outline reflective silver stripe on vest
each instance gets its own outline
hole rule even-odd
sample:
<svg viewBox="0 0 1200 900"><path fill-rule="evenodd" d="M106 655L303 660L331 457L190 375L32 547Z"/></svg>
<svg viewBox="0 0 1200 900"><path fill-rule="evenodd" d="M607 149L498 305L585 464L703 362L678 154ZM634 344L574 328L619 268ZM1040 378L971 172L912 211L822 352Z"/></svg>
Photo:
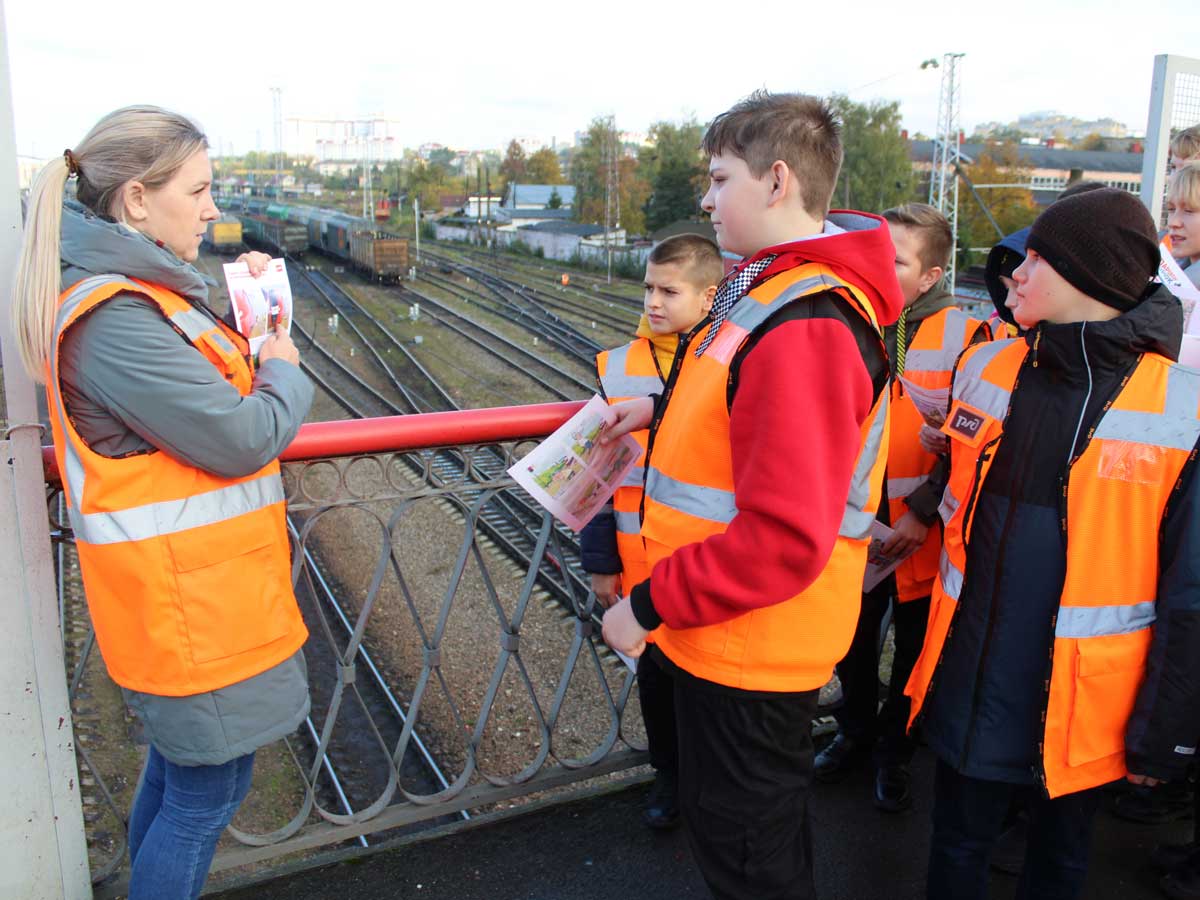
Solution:
<svg viewBox="0 0 1200 900"><path fill-rule="evenodd" d="M606 374L600 377L601 384L607 398L626 398L647 396L662 392L664 385L662 379L657 376L634 376L626 373L632 344L608 351L608 362L606 368Z"/></svg>
<svg viewBox="0 0 1200 900"><path fill-rule="evenodd" d="M943 549L940 555L939 564L939 580L943 590L946 595L956 601L959 600L963 584L963 574L950 560L948 553Z"/></svg>
<svg viewBox="0 0 1200 900"><path fill-rule="evenodd" d="M777 297L770 302L765 304L752 300L744 299L736 303L726 319L750 333L788 302L823 288L833 289L847 287L843 283L822 274L803 279L789 286Z"/></svg>
<svg viewBox="0 0 1200 900"><path fill-rule="evenodd" d="M943 522L948 524L950 520L959 507L960 501L956 498L948 485L947 485L941 502L938 509L939 514Z"/></svg>
<svg viewBox="0 0 1200 900"><path fill-rule="evenodd" d="M737 509L733 492L705 486L692 484L676 480L651 467L647 474L646 491L648 496L656 502L675 510L695 517L727 524L737 515Z"/></svg>
<svg viewBox="0 0 1200 900"><path fill-rule="evenodd" d="M1193 448L1200 436L1200 372L1172 364L1168 377L1163 413L1152 413L1113 409L1103 414L1094 434L1095 438L1151 444L1173 449L1187 451Z"/></svg>
<svg viewBox="0 0 1200 900"><path fill-rule="evenodd" d="M85 279L75 286L67 297L60 305L56 314L55 329L56 342L60 337L63 329L81 303L85 300L95 291L108 284L129 284L130 290L140 290L138 286L119 276L110 274L92 276Z"/></svg>
<svg viewBox="0 0 1200 900"><path fill-rule="evenodd" d="M281 478L277 475L268 475L257 479L228 486L179 500L163 501L114 512L81 514L75 502L71 503L70 518L77 540L89 544L110 544L143 540L225 521L284 501L285 497Z"/></svg>
<svg viewBox="0 0 1200 900"><path fill-rule="evenodd" d="M173 325L177 328L194 344L206 333L218 329L216 323L197 309L189 308L189 309L174 313L169 318Z"/></svg>
<svg viewBox="0 0 1200 900"><path fill-rule="evenodd" d="M620 533L634 535L640 534L640 518L638 512L615 511L616 530Z"/></svg>
<svg viewBox="0 0 1200 900"><path fill-rule="evenodd" d="M60 432L64 437L64 461L66 471L62 473L67 485L70 502L75 505L81 502L86 479L84 466L70 437L64 413L64 403L60 389L57 346L69 321L82 303L95 291L108 284L128 284L132 289L137 287L126 279L112 274L90 276L77 284L62 302L56 314L54 345L55 349L51 355L52 383L51 388L55 396Z"/></svg>
<svg viewBox="0 0 1200 900"><path fill-rule="evenodd" d="M1156 604L1152 600L1133 604L1092 607L1063 607L1059 609L1055 633L1057 638L1085 638L1134 632L1150 627L1156 621Z"/></svg>
<svg viewBox="0 0 1200 900"><path fill-rule="evenodd" d="M870 477L880 452L891 394L885 389L881 395L876 414L866 438L853 475L844 515L839 531L840 536L852 539L866 538L876 514L865 509L870 497Z"/></svg>
<svg viewBox="0 0 1200 900"><path fill-rule="evenodd" d="M905 372L921 371L928 372L947 372L951 370L957 357L965 345L968 326L971 321L969 316L957 309L952 309L946 314L942 345L936 349L928 349L908 350L905 357Z"/></svg>
<svg viewBox="0 0 1200 900"><path fill-rule="evenodd" d="M922 485L928 481L929 476L927 474L919 476L902 478L888 478L887 483L888 499L901 499L909 496Z"/></svg>
<svg viewBox="0 0 1200 900"><path fill-rule="evenodd" d="M620 487L631 487L642 488L645 477L645 468L642 466L634 466L629 471L621 482Z"/></svg>
<svg viewBox="0 0 1200 900"><path fill-rule="evenodd" d="M987 365L1002 351L1013 344L1013 340L991 342L982 346L964 363L955 383L954 398L998 420L1003 420L1007 413L1012 393L983 379L983 372Z"/></svg>

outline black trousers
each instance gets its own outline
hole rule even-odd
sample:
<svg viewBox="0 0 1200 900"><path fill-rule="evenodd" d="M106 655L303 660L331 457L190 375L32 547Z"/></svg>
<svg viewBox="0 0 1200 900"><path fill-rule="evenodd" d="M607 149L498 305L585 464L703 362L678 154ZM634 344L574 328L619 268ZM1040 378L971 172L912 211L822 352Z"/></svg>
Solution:
<svg viewBox="0 0 1200 900"><path fill-rule="evenodd" d="M658 772L676 772L678 768L674 684L670 672L660 663L661 657L657 652L648 650L639 657L637 668L637 684L643 719L646 730L651 765Z"/></svg>
<svg viewBox="0 0 1200 900"><path fill-rule="evenodd" d="M843 691L843 705L834 713L841 731L859 743L875 742L875 757L877 765L907 764L911 759L915 744L906 734L910 703L904 689L923 644L929 611L930 597L923 597L903 603L894 602L895 583L893 578L887 578L872 591L862 595L862 608L853 641L845 657L836 667ZM891 676L884 704L879 707L879 662L880 628L890 603L893 608L895 647Z"/></svg>
<svg viewBox="0 0 1200 900"><path fill-rule="evenodd" d="M817 705L818 691L774 694L738 691L680 674L674 678L679 747L680 803L694 856L715 900L812 900L815 896L812 871L811 834L808 807L813 759L811 723Z"/></svg>
<svg viewBox="0 0 1200 900"><path fill-rule="evenodd" d="M935 799L927 894L928 900L985 900L988 894L988 860L993 846L1003 830L1012 801L1016 796L1028 797L1029 835L1024 867L1017 887L1016 900L1074 900L1082 896L1088 864L1092 821L1100 800L1097 788L1049 800L1031 787L969 778L939 760L935 778Z"/></svg>

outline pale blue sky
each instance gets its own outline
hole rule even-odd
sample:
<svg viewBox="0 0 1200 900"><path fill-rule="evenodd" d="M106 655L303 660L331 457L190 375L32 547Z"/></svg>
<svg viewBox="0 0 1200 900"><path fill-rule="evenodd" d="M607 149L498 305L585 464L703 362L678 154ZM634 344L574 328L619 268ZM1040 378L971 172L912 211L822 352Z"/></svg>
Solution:
<svg viewBox="0 0 1200 900"><path fill-rule="evenodd" d="M436 3L358 0L272 3L213 1L187 4L145 0L5 0L19 152L46 155L73 144L106 111L132 102L150 102L173 107L200 121L215 145L240 150L272 146L270 86L282 86L285 115L333 117L374 113L409 123L400 139L409 147L433 140L460 148L501 147L514 135L568 141L595 116L614 112L621 128L640 132L656 119L709 118L756 87L898 99L910 130L934 129L939 73L919 70L921 59L964 50L962 120L968 133L976 123L1048 108L1084 118L1112 116L1139 132L1144 130L1154 54L1198 52L1183 39L1200 35L1200 13L1195 3L1167 0L1144 7L1124 2L1058 3L1016 1L949 4L759 2L755 3L575 2Z"/></svg>

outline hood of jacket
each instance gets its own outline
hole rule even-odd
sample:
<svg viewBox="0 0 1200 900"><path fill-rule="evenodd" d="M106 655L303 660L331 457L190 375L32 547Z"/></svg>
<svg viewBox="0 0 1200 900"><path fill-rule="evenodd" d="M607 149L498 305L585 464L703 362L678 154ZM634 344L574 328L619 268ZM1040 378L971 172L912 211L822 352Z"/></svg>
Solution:
<svg viewBox="0 0 1200 900"><path fill-rule="evenodd" d="M75 200L66 200L63 205L61 231L61 288L65 289L83 279L94 275L113 274L134 278L163 286L196 303L205 304L215 281L148 237L122 224L99 216Z"/></svg>
<svg viewBox="0 0 1200 900"><path fill-rule="evenodd" d="M1110 320L1097 322L1057 324L1042 322L1030 329L1024 337L1040 365L1062 369L1068 372L1083 371L1084 361L1081 348L1086 345L1089 365L1105 369L1125 367L1133 357L1143 353L1157 353L1173 361L1177 360L1183 333L1182 310L1178 300L1163 286L1158 286L1148 297L1131 310Z"/></svg>
<svg viewBox="0 0 1200 900"><path fill-rule="evenodd" d="M1024 260L1026 253L1026 244L1031 227L1025 227L1005 237L990 250L985 267L984 279L989 295L998 314L1002 320L1011 325L1016 324L1011 310L1006 307L1007 289L1000 280L1001 275L1011 276L1012 271Z"/></svg>
<svg viewBox="0 0 1200 900"><path fill-rule="evenodd" d="M881 328L895 322L903 306L903 296L895 274L895 251L886 222L879 216L861 212L836 210L830 212L826 219L843 231L765 248L754 257L773 253L777 258L758 278L760 282L781 271L809 262L827 265L840 277L861 289L873 307Z"/></svg>

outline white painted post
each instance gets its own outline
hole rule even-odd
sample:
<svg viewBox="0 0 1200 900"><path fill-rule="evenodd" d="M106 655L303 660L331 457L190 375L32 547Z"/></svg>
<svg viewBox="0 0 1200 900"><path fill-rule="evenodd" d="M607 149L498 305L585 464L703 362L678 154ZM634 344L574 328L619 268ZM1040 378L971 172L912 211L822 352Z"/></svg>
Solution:
<svg viewBox="0 0 1200 900"><path fill-rule="evenodd" d="M1170 56L1164 54L1155 56L1147 129L1144 149L1140 199L1149 211L1154 222L1159 224L1161 219L1170 137L1170 126L1174 95L1175 79Z"/></svg>
<svg viewBox="0 0 1200 900"><path fill-rule="evenodd" d="M60 897L75 900L92 897L50 545L40 449L41 441L34 385L24 372L9 324L11 280L18 259L22 221L17 176L16 153L4 7L0 0L0 274L0 357L3 361L8 427L0 442L0 565L0 634L5 635L5 650L0 655L0 792L4 802L0 816L0 896L14 900L37 900Z"/></svg>

